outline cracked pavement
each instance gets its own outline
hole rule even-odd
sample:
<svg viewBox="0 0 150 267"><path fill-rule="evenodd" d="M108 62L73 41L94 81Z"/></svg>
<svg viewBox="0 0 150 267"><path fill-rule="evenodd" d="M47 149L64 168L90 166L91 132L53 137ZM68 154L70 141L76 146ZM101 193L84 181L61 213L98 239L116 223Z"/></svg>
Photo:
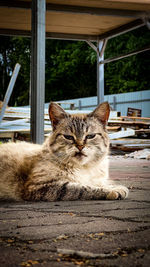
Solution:
<svg viewBox="0 0 150 267"><path fill-rule="evenodd" d="M0 202L0 229L1 233L0 242L0 266L47 266L55 267L60 266L126 266L149 267L150 263L150 165L150 161L144 160L126 159L120 156L113 156L110 160L110 176L116 183L125 185L131 190L128 199L115 201L76 201L54 202L27 202L23 203L5 202Z"/></svg>

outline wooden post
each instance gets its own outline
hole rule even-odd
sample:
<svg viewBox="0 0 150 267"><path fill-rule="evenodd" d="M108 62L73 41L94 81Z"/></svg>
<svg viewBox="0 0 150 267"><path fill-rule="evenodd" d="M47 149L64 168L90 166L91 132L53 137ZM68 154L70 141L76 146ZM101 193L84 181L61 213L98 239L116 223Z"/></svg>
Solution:
<svg viewBox="0 0 150 267"><path fill-rule="evenodd" d="M45 0L33 0L32 3L32 26L31 49L31 141L34 143L39 143L39 144L43 143L44 139L44 113L45 91L45 19L46 7Z"/></svg>
<svg viewBox="0 0 150 267"><path fill-rule="evenodd" d="M3 104L2 109L0 115L0 122L2 121L5 111L11 95L16 81L21 65L17 63L15 66L14 70L11 77L7 90L5 95Z"/></svg>

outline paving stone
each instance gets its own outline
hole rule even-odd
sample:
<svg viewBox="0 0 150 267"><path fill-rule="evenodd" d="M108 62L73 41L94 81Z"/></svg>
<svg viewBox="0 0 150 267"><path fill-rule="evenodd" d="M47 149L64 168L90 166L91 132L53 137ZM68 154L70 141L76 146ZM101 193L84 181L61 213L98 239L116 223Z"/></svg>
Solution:
<svg viewBox="0 0 150 267"><path fill-rule="evenodd" d="M119 184L127 185L130 189L130 193L128 199L121 201L78 201L56 202L35 202L13 203L15 202L0 203L0 230L1 234L0 243L0 260L1 266L47 266L57 267L58 266L112 266L125 266L149 267L150 257L150 183L150 162L145 160L126 159L121 157L111 157L110 164L110 176ZM87 255L90 253L100 256L93 258L85 257L74 254L70 255L59 253L59 249L66 251L70 249L75 252L82 251Z"/></svg>

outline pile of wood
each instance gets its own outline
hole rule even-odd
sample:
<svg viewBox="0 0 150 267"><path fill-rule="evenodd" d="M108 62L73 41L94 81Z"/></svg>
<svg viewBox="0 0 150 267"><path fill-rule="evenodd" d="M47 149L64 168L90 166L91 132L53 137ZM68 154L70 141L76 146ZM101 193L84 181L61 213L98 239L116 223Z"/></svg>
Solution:
<svg viewBox="0 0 150 267"><path fill-rule="evenodd" d="M125 116L120 116L120 112L111 111L108 123L107 129L109 134L111 146L112 151L124 152L124 153L142 149L145 148L150 148L150 118L137 117ZM22 140L30 140L30 109L27 105L27 107L7 107L3 120L0 125L0 139ZM45 109L44 120L44 131L45 137L52 131L51 124L49 120L48 111L49 110ZM67 110L67 112L72 113L88 113L91 111Z"/></svg>
<svg viewBox="0 0 150 267"><path fill-rule="evenodd" d="M118 150L126 152L131 152L137 150L139 150L145 148L150 148L150 118L145 117L141 117L121 116L116 116L114 119L110 118L109 122L108 123L108 130L110 134L109 134L111 141L111 146L112 150Z"/></svg>
<svg viewBox="0 0 150 267"><path fill-rule="evenodd" d="M30 140L30 109L27 105L27 107L9 107L6 109L4 117L1 123L0 124L0 139L11 139L12 141L19 140L23 140L27 141ZM46 134L50 132L51 130L51 125L49 119L48 113L46 109L45 108L44 121L44 133Z"/></svg>

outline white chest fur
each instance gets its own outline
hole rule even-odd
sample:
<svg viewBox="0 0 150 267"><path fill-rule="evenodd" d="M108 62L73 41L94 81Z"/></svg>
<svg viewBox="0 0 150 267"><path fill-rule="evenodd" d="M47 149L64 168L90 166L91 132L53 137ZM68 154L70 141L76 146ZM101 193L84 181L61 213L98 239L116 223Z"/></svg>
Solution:
<svg viewBox="0 0 150 267"><path fill-rule="evenodd" d="M104 159L97 163L92 163L86 166L84 166L81 168L75 170L72 176L72 178L74 181L86 186L98 186L102 185L106 183L108 178L108 159L105 157Z"/></svg>

